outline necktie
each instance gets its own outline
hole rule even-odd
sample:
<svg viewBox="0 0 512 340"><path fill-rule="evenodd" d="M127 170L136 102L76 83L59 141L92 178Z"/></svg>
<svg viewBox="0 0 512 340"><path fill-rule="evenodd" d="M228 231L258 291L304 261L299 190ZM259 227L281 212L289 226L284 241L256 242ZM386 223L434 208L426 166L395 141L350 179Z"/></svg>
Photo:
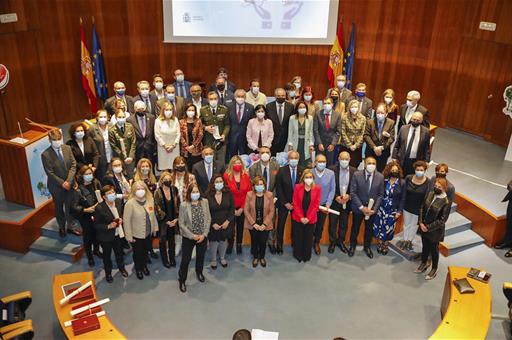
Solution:
<svg viewBox="0 0 512 340"><path fill-rule="evenodd" d="M291 175L292 182L292 186L293 188L296 182L296 170L294 169L292 169L292 177Z"/></svg>
<svg viewBox="0 0 512 340"><path fill-rule="evenodd" d="M283 106L284 105L280 104L278 106L278 112L279 120L280 124L282 124L283 118Z"/></svg>
<svg viewBox="0 0 512 340"><path fill-rule="evenodd" d="M60 147L58 150L57 148L57 155L60 160L60 161L64 162L64 160L61 149Z"/></svg>
<svg viewBox="0 0 512 340"><path fill-rule="evenodd" d="M208 180L209 181L210 181L212 176L212 166L210 163L207 168L208 168L208 174L207 172Z"/></svg>
<svg viewBox="0 0 512 340"><path fill-rule="evenodd" d="M263 172L263 177L265 178L267 189L268 189L269 184L268 177L268 173L267 168L265 165Z"/></svg>
<svg viewBox="0 0 512 340"><path fill-rule="evenodd" d="M180 87L180 92L181 94L179 95L183 97L186 98L186 94L184 89L184 85L182 84L180 84L179 89Z"/></svg>
<svg viewBox="0 0 512 340"><path fill-rule="evenodd" d="M215 115L215 108L212 108L212 114Z"/></svg>
<svg viewBox="0 0 512 340"><path fill-rule="evenodd" d="M329 115L330 117L329 113L326 113L325 116L326 125L326 129L329 130L330 128L330 124Z"/></svg>
<svg viewBox="0 0 512 340"><path fill-rule="evenodd" d="M371 174L367 174L366 181L368 189L368 193L369 193L371 188L370 183Z"/></svg>
<svg viewBox="0 0 512 340"><path fill-rule="evenodd" d="M144 116L140 118L140 126L141 132L143 137L145 137L146 133L146 125L145 116Z"/></svg>
<svg viewBox="0 0 512 340"><path fill-rule="evenodd" d="M242 116L241 109L241 105L238 105L237 120L239 124L241 121L241 114Z"/></svg>
<svg viewBox="0 0 512 340"><path fill-rule="evenodd" d="M224 104L224 95L222 92L220 95L220 100L221 104Z"/></svg>
<svg viewBox="0 0 512 340"><path fill-rule="evenodd" d="M416 130L416 128L411 127L413 130L413 132L407 146L406 151L406 155L405 153L406 158L411 158L409 157L411 152L413 143L415 138Z"/></svg>
<svg viewBox="0 0 512 340"><path fill-rule="evenodd" d="M150 112L151 112L151 106L150 102L148 98L144 98L146 99L144 100L146 105L147 111Z"/></svg>
<svg viewBox="0 0 512 340"><path fill-rule="evenodd" d="M121 129L120 130L123 135L124 133L124 126L119 128Z"/></svg>
<svg viewBox="0 0 512 340"><path fill-rule="evenodd" d="M382 122L378 122L378 135L380 140L382 132L383 124Z"/></svg>

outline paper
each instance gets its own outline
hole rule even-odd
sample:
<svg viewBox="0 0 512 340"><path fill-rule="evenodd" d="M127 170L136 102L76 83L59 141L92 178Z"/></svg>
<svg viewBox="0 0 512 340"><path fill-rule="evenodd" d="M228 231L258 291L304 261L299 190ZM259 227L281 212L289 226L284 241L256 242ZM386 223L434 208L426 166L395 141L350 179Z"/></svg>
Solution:
<svg viewBox="0 0 512 340"><path fill-rule="evenodd" d="M347 186L342 186L342 190L341 194L342 196L346 195L347 190ZM346 203L343 204L343 209L346 209Z"/></svg>
<svg viewBox="0 0 512 340"><path fill-rule="evenodd" d="M278 332L265 331L260 329L252 329L251 334L251 339L254 340L278 340L279 334Z"/></svg>
<svg viewBox="0 0 512 340"><path fill-rule="evenodd" d="M29 140L24 138L18 137L16 137L10 140L9 141L14 143L23 144L27 143Z"/></svg>
<svg viewBox="0 0 512 340"><path fill-rule="evenodd" d="M332 214L339 215L340 215L340 212L332 209L330 209L324 206L319 206L319 209L323 211L325 211Z"/></svg>
<svg viewBox="0 0 512 340"><path fill-rule="evenodd" d="M373 207L374 203L374 199L372 198L370 198L369 201L368 205L368 209L370 209L370 211ZM365 216L365 220L369 220L370 216Z"/></svg>
<svg viewBox="0 0 512 340"><path fill-rule="evenodd" d="M214 127L213 125L214 131L213 136L216 140L220 140L221 138L219 131L219 128L216 124Z"/></svg>
<svg viewBox="0 0 512 340"><path fill-rule="evenodd" d="M124 138L120 138L119 140L120 142L122 154L123 154L124 158L127 158L126 147L125 145Z"/></svg>

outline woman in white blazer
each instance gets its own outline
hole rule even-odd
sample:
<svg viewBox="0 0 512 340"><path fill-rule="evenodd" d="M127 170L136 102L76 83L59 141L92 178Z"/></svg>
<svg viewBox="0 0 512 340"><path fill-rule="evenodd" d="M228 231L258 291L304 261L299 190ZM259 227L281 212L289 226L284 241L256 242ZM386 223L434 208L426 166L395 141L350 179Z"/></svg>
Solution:
<svg viewBox="0 0 512 340"><path fill-rule="evenodd" d="M175 115L173 105L169 102L164 102L160 110L160 115L156 118L154 131L157 144L158 168L160 170L165 170L172 169L174 159L180 155L180 126L178 118Z"/></svg>
<svg viewBox="0 0 512 340"><path fill-rule="evenodd" d="M308 113L308 105L302 101L297 103L295 110L295 114L290 117L288 130L287 150L283 150L286 152L293 150L298 152L300 156L299 161L299 165L304 168L311 162L311 157L314 150L313 118Z"/></svg>

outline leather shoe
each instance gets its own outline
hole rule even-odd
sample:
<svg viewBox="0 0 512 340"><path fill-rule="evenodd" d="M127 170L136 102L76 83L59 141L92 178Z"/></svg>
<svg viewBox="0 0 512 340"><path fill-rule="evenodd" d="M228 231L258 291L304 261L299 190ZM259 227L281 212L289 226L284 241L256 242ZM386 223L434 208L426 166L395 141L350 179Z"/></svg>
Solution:
<svg viewBox="0 0 512 340"><path fill-rule="evenodd" d="M228 267L228 264L225 260L224 263L222 259L221 262L220 261L222 267L224 268Z"/></svg>
<svg viewBox="0 0 512 340"><path fill-rule="evenodd" d="M171 267L170 262L166 261L164 263L163 261L163 266L167 268L170 268Z"/></svg>
<svg viewBox="0 0 512 340"><path fill-rule="evenodd" d="M150 255L153 259L157 259L158 257L158 256L155 251L151 249L150 251Z"/></svg>
<svg viewBox="0 0 512 340"><path fill-rule="evenodd" d="M67 233L72 234L77 236L81 236L82 234L82 232L78 229L67 229Z"/></svg>
<svg viewBox="0 0 512 340"><path fill-rule="evenodd" d="M321 249L318 243L314 245L314 251L316 255L320 255L321 253Z"/></svg>
<svg viewBox="0 0 512 340"><path fill-rule="evenodd" d="M348 250L344 243L339 244L337 245L339 248L341 252L346 253L348 252Z"/></svg>
<svg viewBox="0 0 512 340"><path fill-rule="evenodd" d="M205 282L205 278L203 274L201 273L196 273L196 276L199 282Z"/></svg>
<svg viewBox="0 0 512 340"><path fill-rule="evenodd" d="M169 262L171 267L176 267L176 261L173 257L173 259L170 259Z"/></svg>
<svg viewBox="0 0 512 340"><path fill-rule="evenodd" d="M242 254L242 245L240 244L239 243L236 247L236 253L238 254Z"/></svg>
<svg viewBox="0 0 512 340"><path fill-rule="evenodd" d="M252 261L252 264L253 268L256 268L258 264L258 259L254 258Z"/></svg>
<svg viewBox="0 0 512 340"><path fill-rule="evenodd" d="M185 293L187 290L185 282L181 282L180 280L179 284L179 288L182 293Z"/></svg>
<svg viewBox="0 0 512 340"><path fill-rule="evenodd" d="M66 237L66 230L63 228L59 228L59 236L62 238Z"/></svg>
<svg viewBox="0 0 512 340"><path fill-rule="evenodd" d="M371 260L374 256L372 250L369 248L365 248L364 251L366 253L367 257L369 257Z"/></svg>
<svg viewBox="0 0 512 340"><path fill-rule="evenodd" d="M143 272L139 272L141 271L137 272L136 271L136 276L139 280L143 280L144 277Z"/></svg>
<svg viewBox="0 0 512 340"><path fill-rule="evenodd" d="M276 254L276 249L273 245L269 244L268 243L268 247L271 254Z"/></svg>
<svg viewBox="0 0 512 340"><path fill-rule="evenodd" d="M146 276L150 276L150 272L148 268L146 266L143 270L143 274Z"/></svg>
<svg viewBox="0 0 512 340"><path fill-rule="evenodd" d="M283 253L283 250L282 245L278 245L277 247L276 245L276 253L280 255L284 254Z"/></svg>
<svg viewBox="0 0 512 340"><path fill-rule="evenodd" d="M332 253L330 254L334 253L335 249L335 245L334 243L330 243L328 249L328 253Z"/></svg>
<svg viewBox="0 0 512 340"><path fill-rule="evenodd" d="M503 243L497 244L493 247L496 249L502 249L507 247L507 245L504 241Z"/></svg>
<svg viewBox="0 0 512 340"><path fill-rule="evenodd" d="M119 269L119 271L123 277L126 277L124 278L128 277L128 271L127 273L126 269L122 268L123 269Z"/></svg>
<svg viewBox="0 0 512 340"><path fill-rule="evenodd" d="M348 250L348 255L349 257L353 257L354 255L355 248L354 246L350 246Z"/></svg>
<svg viewBox="0 0 512 340"><path fill-rule="evenodd" d="M428 268L429 267L427 263L421 263L417 269L413 271L415 272L413 273L421 273L425 272Z"/></svg>
<svg viewBox="0 0 512 340"><path fill-rule="evenodd" d="M113 276L110 274L106 274L106 280L108 283L112 283L113 281Z"/></svg>
<svg viewBox="0 0 512 340"><path fill-rule="evenodd" d="M267 264L265 259L260 259L259 262L261 266L265 268Z"/></svg>

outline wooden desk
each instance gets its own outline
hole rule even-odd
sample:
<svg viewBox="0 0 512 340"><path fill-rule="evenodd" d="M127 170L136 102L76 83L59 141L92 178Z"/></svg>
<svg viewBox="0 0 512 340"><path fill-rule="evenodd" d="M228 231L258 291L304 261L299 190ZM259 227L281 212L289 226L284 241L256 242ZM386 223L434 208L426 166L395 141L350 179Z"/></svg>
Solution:
<svg viewBox="0 0 512 340"><path fill-rule="evenodd" d="M95 299L100 300L96 295L94 278L92 272L80 272L76 273L56 275L54 277L52 289L53 293L53 302L56 314L64 333L68 339L127 339L113 324L110 320L107 315L99 317L100 325L100 329L76 336L74 335L71 327L64 327L64 322L72 319L70 312L73 304L65 304L64 306L60 306L59 301L64 297L61 287L63 284L68 284L79 281L82 285L89 281L93 282L92 286Z"/></svg>
<svg viewBox="0 0 512 340"><path fill-rule="evenodd" d="M470 268L449 266L441 305L441 315L443 318L441 323L430 339L485 339L489 326L491 318L491 291L489 283L483 283L473 279L468 278L468 280L475 290L474 294L460 294L452 282L456 279L466 278Z"/></svg>

